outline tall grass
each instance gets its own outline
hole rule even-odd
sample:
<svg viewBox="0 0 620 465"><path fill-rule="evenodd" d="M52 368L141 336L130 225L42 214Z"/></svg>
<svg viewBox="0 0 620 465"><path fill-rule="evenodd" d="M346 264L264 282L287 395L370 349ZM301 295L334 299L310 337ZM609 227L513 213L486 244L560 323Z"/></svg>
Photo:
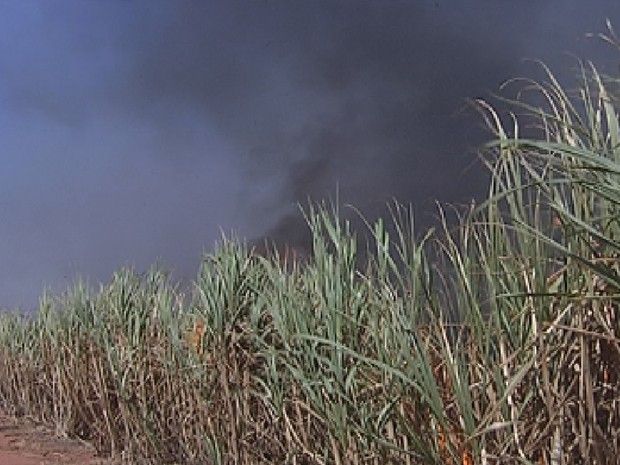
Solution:
<svg viewBox="0 0 620 465"><path fill-rule="evenodd" d="M30 320L7 314L0 316L0 401L15 413L33 415L56 425L58 433L90 439L100 451L131 463L314 464L612 464L620 453L620 326L618 322L620 275L620 136L614 79L602 77L591 64L583 66L580 90L570 97L549 71L546 82L526 84L547 101L540 109L520 99L509 102L533 127L530 138L521 137L516 117L507 129L498 113L484 101L477 103L498 137L483 151L491 174L488 200L460 215L459 226L416 236L411 209L395 204L388 219L369 225L369 247L328 204L311 205L305 212L312 237L312 256L302 262L277 254L264 258L240 242L223 239L216 251L204 258L192 294L183 296L162 272L153 270L143 276L124 269L96 292L79 284L62 296L42 298L38 315Z"/></svg>

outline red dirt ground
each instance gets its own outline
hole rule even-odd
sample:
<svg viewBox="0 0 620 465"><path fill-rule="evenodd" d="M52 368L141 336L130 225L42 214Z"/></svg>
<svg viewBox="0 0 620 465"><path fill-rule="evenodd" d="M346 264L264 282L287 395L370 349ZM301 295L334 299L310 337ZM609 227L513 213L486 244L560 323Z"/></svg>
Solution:
<svg viewBox="0 0 620 465"><path fill-rule="evenodd" d="M111 465L111 462L96 457L95 451L84 442L57 438L50 429L27 419L16 420L0 412L0 465Z"/></svg>

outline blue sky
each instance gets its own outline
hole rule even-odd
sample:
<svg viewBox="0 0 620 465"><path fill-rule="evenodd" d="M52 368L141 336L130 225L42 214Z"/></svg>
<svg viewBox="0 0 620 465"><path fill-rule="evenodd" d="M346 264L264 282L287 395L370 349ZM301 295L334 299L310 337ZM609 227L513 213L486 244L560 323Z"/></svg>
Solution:
<svg viewBox="0 0 620 465"><path fill-rule="evenodd" d="M59 291L80 275L94 283L106 279L124 263L142 270L159 259L180 278L193 278L203 251L211 248L222 230L233 230L250 240L267 236L283 241L304 241L296 203L333 195L338 185L341 197L372 216L392 197L419 205L423 215L432 211L432 201L463 202L483 192L485 175L480 167L469 168L476 156L471 149L485 139L474 114L460 114L465 98L487 96L504 80L517 75L537 75L536 67L523 58L542 58L568 79L574 62L565 52L596 60L616 72L619 57L598 42L584 38L585 32L603 32L605 18L620 18L618 1L583 1L341 2L29 1L0 1L0 264L0 306L32 308L45 285Z"/></svg>

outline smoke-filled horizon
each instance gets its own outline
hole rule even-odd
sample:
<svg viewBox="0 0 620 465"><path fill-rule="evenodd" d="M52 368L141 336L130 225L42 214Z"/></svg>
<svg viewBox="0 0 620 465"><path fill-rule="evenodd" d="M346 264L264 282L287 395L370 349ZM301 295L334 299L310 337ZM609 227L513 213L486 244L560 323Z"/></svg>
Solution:
<svg viewBox="0 0 620 465"><path fill-rule="evenodd" d="M93 283L108 280L112 272L127 263L142 270L159 261L183 280L194 277L203 251L209 250L224 230L255 242L267 237L279 243L304 244L306 231L297 204L336 196L371 217L386 213L385 204L392 198L415 205L422 225L430 223L436 201L463 204L485 193L487 176L476 160L475 148L489 137L474 112L462 111L468 98L488 98L507 78L541 75L534 64L523 59L542 59L569 83L577 61L566 52L612 67L618 63L611 49L585 34L605 31L605 19L620 19L618 0L522 2L494 1L430 2L287 2L281 1L227 2L149 1L85 2L59 0L0 3L0 131L2 166L0 173L0 306L33 308L45 285L59 291L80 275Z"/></svg>

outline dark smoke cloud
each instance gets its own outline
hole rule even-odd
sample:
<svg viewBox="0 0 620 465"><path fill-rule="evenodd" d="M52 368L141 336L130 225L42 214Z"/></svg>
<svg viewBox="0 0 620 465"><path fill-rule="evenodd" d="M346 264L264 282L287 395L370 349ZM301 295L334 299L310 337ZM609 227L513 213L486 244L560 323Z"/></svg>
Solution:
<svg viewBox="0 0 620 465"><path fill-rule="evenodd" d="M221 227L258 242L265 237L299 246L308 238L296 203L338 195L370 217L385 213L385 202L393 198L416 204L424 225L430 223L435 201L463 203L484 193L486 174L475 162L475 147L487 137L474 113L462 111L466 97L486 97L506 79L536 71L522 58L540 58L569 74L575 60L561 54L567 51L595 59L611 55L605 47L584 37L585 33L602 31L605 18L620 18L618 0L531 2L527 1L399 2L274 2L160 2L151 0L142 2L50 2L3 4L0 8L0 53L0 137L4 138L8 169L1 189L4 224L0 225L0 261L9 264L1 277L0 294L8 305L33 302L43 281L58 286L78 272L100 281L125 261L143 268L159 257L185 278L195 274L201 249L211 247Z"/></svg>
<svg viewBox="0 0 620 465"><path fill-rule="evenodd" d="M458 115L466 97L485 96L507 79L522 72L522 57L551 58L571 42L576 49L588 28L602 28L604 15L613 13L614 1L585 9L575 2L543 6L518 2L466 2L458 9L447 4L416 2L307 2L291 5L275 2L233 4L226 8L185 4L166 15L166 27L141 46L139 56L133 63L131 92L145 101L165 98L172 107L195 107L224 134L239 145L240 166L247 178L246 200L251 203L256 186L270 191L251 207L262 215L273 219L275 225L262 234L278 241L301 241L306 228L294 204L334 194L337 185L341 199L353 202L371 217L384 211L385 202L394 197L428 207L435 200L456 202L481 193L485 178L480 169L465 171L474 158L472 149L484 135L472 122L472 115Z"/></svg>

